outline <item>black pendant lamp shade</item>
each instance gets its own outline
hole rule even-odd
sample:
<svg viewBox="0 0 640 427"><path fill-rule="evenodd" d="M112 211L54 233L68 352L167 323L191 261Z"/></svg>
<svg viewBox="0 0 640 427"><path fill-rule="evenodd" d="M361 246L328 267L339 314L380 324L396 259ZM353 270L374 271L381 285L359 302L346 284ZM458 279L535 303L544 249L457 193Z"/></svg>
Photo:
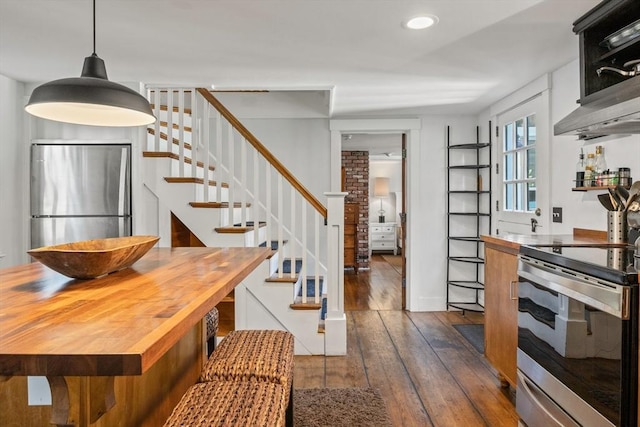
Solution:
<svg viewBox="0 0 640 427"><path fill-rule="evenodd" d="M147 100L139 93L127 87L108 80L104 61L95 54L95 0L94 1L94 53L85 59L81 77L77 78L68 78L52 81L39 86L33 91L25 110L32 115L51 120L75 124L101 126L119 127L147 125L155 122L156 119Z"/></svg>

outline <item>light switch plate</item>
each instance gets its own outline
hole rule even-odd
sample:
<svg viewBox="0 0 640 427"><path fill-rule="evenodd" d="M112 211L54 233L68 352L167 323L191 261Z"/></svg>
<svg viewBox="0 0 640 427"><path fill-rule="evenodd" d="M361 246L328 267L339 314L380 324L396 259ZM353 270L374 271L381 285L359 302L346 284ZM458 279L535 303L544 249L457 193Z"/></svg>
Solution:
<svg viewBox="0 0 640 427"><path fill-rule="evenodd" d="M552 221L555 223L562 223L563 221L562 208L560 207L553 207L552 210Z"/></svg>

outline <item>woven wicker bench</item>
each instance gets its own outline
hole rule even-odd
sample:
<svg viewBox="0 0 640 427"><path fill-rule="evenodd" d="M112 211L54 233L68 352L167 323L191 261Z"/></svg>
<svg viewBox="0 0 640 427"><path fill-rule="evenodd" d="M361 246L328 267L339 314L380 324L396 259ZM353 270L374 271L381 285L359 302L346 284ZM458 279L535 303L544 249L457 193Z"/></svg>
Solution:
<svg viewBox="0 0 640 427"><path fill-rule="evenodd" d="M218 331L219 323L219 311L215 306L212 310L207 313L205 317L206 325L207 347L207 353L209 357L215 348L216 344L216 339Z"/></svg>
<svg viewBox="0 0 640 427"><path fill-rule="evenodd" d="M237 330L229 333L221 342L209 358L202 371L200 382L219 381L248 382L257 383L273 383L281 385L285 391L283 405L287 408L286 421L287 425L293 425L293 377L294 355L294 337L290 332L275 330Z"/></svg>
<svg viewBox="0 0 640 427"><path fill-rule="evenodd" d="M230 426L248 426L252 427L271 426L285 426L285 409L284 404L286 392L282 385L270 382L211 381L213 382L199 383L188 389L165 423L163 427Z"/></svg>

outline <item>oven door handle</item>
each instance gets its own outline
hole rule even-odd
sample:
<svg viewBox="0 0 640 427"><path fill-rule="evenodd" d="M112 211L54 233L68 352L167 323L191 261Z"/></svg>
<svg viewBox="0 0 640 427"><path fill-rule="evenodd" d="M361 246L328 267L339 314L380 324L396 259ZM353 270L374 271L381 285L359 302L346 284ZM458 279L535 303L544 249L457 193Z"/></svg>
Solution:
<svg viewBox="0 0 640 427"><path fill-rule="evenodd" d="M518 275L548 289L552 290L624 320L630 319L630 301L629 288L611 283L605 284L586 281L575 275L569 274L561 269L546 265L544 263L532 261L520 255L518 265Z"/></svg>
<svg viewBox="0 0 640 427"><path fill-rule="evenodd" d="M541 410L545 416L545 421L549 426L548 422L553 421L553 425L566 427L569 426L573 426L577 427L580 425L577 423L566 414L566 419L560 420L552 413L546 407L545 403L541 402L536 395L544 395L544 392L527 378L524 374L518 371L517 376L520 385L524 389L522 390L535 404L537 409ZM550 404L554 405L555 404L550 402ZM564 419L565 414L563 414Z"/></svg>

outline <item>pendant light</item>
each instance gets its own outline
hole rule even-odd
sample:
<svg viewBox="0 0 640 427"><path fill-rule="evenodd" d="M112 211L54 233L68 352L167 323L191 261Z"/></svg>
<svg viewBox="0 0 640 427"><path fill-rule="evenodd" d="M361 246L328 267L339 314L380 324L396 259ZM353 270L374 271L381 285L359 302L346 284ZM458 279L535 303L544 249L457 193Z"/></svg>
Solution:
<svg viewBox="0 0 640 427"><path fill-rule="evenodd" d="M85 125L119 127L148 125L154 123L156 119L146 98L137 92L127 87L108 80L104 61L95 54L96 47L95 0L93 0L93 52L91 56L85 58L81 77L60 79L43 84L34 90L25 109L29 113L35 116L51 120L69 123Z"/></svg>

